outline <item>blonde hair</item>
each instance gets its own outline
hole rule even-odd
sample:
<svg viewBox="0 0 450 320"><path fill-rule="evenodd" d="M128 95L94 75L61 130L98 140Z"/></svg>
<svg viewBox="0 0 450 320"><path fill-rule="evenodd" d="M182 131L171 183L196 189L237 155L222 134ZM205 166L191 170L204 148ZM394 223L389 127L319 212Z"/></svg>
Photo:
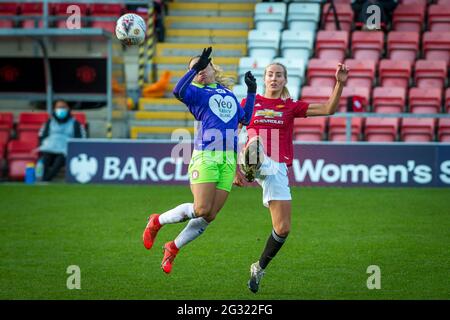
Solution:
<svg viewBox="0 0 450 320"><path fill-rule="evenodd" d="M215 81L221 85L229 89L234 85L234 81L232 78L224 76L224 72L223 70L220 66L216 65L211 59L210 63L214 72ZM190 59L190 60L188 64L188 69L190 66L191 62L195 59L200 58L200 56L195 56Z"/></svg>
<svg viewBox="0 0 450 320"><path fill-rule="evenodd" d="M277 62L273 62L266 66L265 70L264 71L264 79L265 79L267 68L273 65L276 65L282 67L283 71L283 74L286 80L287 80L287 68L281 63ZM284 100L291 98L291 97L290 93L288 89L285 84L282 90L280 98ZM265 86L264 88L264 94L265 92Z"/></svg>

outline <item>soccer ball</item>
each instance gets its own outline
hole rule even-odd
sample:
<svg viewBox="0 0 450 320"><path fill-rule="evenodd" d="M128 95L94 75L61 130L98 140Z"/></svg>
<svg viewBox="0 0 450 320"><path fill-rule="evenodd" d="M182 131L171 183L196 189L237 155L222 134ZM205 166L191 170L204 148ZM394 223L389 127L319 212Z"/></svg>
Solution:
<svg viewBox="0 0 450 320"><path fill-rule="evenodd" d="M139 15L130 13L121 16L117 21L115 30L117 38L126 45L138 45L143 43L145 39L146 29L146 25L143 19Z"/></svg>

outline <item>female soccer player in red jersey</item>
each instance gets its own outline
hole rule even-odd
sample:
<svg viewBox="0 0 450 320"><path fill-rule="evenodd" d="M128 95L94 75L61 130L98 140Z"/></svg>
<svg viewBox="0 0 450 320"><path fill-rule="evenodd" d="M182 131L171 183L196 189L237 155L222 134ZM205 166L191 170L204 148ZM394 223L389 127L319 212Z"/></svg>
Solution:
<svg viewBox="0 0 450 320"><path fill-rule="evenodd" d="M339 63L335 75L337 81L332 94L327 103L313 103L309 104L303 101L296 101L292 100L286 87L287 81L287 71L285 66L279 63L272 63L266 67L264 77L265 91L263 95L257 95L251 120L247 127L248 137L248 142L242 153L243 157L240 163L240 167L247 181L256 180L263 190L263 205L269 208L272 220L273 229L259 260L251 265L250 271L251 275L248 284L249 289L254 293L258 291L260 281L268 264L275 256L285 241L290 231L291 225L291 196L287 172L292 163L293 157L293 129L294 119L299 117L326 116L334 114L338 106L344 85L347 79L349 70L347 66ZM238 174L235 178L235 185L242 186L244 177ZM245 98L241 104L245 106Z"/></svg>

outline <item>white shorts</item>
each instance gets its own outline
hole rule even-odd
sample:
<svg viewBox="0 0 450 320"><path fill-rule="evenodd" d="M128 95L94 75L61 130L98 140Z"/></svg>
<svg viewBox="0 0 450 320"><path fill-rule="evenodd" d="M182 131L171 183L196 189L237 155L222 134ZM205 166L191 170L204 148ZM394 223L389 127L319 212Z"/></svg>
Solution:
<svg viewBox="0 0 450 320"><path fill-rule="evenodd" d="M256 175L256 180L261 186L263 190L263 204L265 207L269 207L269 201L274 200L292 200L290 191L287 165L284 163L279 163L273 160L267 156L265 156L264 160Z"/></svg>

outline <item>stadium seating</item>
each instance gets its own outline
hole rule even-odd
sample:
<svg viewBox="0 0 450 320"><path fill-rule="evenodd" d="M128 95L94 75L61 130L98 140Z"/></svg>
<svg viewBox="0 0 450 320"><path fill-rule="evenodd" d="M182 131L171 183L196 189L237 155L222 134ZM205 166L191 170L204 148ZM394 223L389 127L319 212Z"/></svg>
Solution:
<svg viewBox="0 0 450 320"><path fill-rule="evenodd" d="M438 122L438 141L443 142L450 142L450 118L440 118Z"/></svg>
<svg viewBox="0 0 450 320"><path fill-rule="evenodd" d="M324 139L327 117L311 117L309 118L296 118L294 121L294 140L303 141L320 141Z"/></svg>
<svg viewBox="0 0 450 320"><path fill-rule="evenodd" d="M419 32L415 32L407 31L404 32L400 31L391 31L388 35L387 44L387 48L388 56L390 60L402 60L409 61L413 65L415 61L419 51L419 46L420 36Z"/></svg>
<svg viewBox="0 0 450 320"><path fill-rule="evenodd" d="M21 6L21 15L25 17L29 16L30 18L31 19L26 19L22 21L22 28L33 29L37 27L41 27L43 26L43 22L41 18L43 13L43 4L41 3L23 3Z"/></svg>
<svg viewBox="0 0 450 320"><path fill-rule="evenodd" d="M244 82L244 84L238 84L234 85L232 90L238 101L241 102L242 100L243 99L247 97L247 92L248 88L247 87ZM259 92L259 88L258 86L258 90Z"/></svg>
<svg viewBox="0 0 450 320"><path fill-rule="evenodd" d="M347 104L348 99L354 96L357 96L362 98L362 111L366 112L369 104L370 98L370 92L371 88L364 87L350 86L347 84L344 88L342 92L341 98L339 104L338 111L341 112L347 112Z"/></svg>
<svg viewBox="0 0 450 320"><path fill-rule="evenodd" d="M48 120L49 116L46 112L23 112L19 114L19 119L16 130L17 134L19 140L28 142L36 146L38 145L38 133L43 124Z"/></svg>
<svg viewBox="0 0 450 320"><path fill-rule="evenodd" d="M281 34L277 31L263 30L254 29L249 31L248 38L248 48L249 56L254 57L266 57L271 59L278 55L278 51L279 47Z"/></svg>
<svg viewBox="0 0 450 320"><path fill-rule="evenodd" d="M0 28L13 28L15 24L14 24L13 20L7 19L2 19L5 18L12 18L17 15L18 9L18 5L15 3L3 3L0 7Z"/></svg>
<svg viewBox="0 0 450 320"><path fill-rule="evenodd" d="M258 85L263 83L264 71L267 65L269 65L272 60L266 57L242 57L239 61L238 74L241 84L245 84L244 78L247 71L251 71L257 80Z"/></svg>
<svg viewBox="0 0 450 320"><path fill-rule="evenodd" d="M116 19L123 13L124 8L124 4L114 4L101 3L97 4L90 4L90 11L91 15L95 19L91 22L91 27L96 28L101 28L110 32L114 34L115 32ZM96 20L95 18L100 18Z"/></svg>
<svg viewBox="0 0 450 320"><path fill-rule="evenodd" d="M433 4L429 6L428 15L428 22L430 31L441 31L450 32L450 4Z"/></svg>
<svg viewBox="0 0 450 320"><path fill-rule="evenodd" d="M301 99L306 102L309 103L326 103L332 93L333 89L332 87L320 87L304 86L302 89L301 95Z"/></svg>
<svg viewBox="0 0 450 320"><path fill-rule="evenodd" d="M4 152L6 145L10 139L12 130L13 128L13 114L10 112L0 112L0 146Z"/></svg>
<svg viewBox="0 0 450 320"><path fill-rule="evenodd" d="M365 140L369 142L392 142L397 140L398 129L400 120L397 118L367 118L365 121Z"/></svg>
<svg viewBox="0 0 450 320"><path fill-rule="evenodd" d="M439 88L432 88L428 87L426 88L411 88L409 92L409 104L411 113L441 113L442 95L442 90Z"/></svg>
<svg viewBox="0 0 450 320"><path fill-rule="evenodd" d="M402 118L401 135L401 140L407 142L429 142L434 140L435 123L434 119L426 118Z"/></svg>
<svg viewBox="0 0 450 320"><path fill-rule="evenodd" d="M287 11L287 3L257 3L255 7L255 13L254 18L256 29L262 30L275 31L281 31L284 27Z"/></svg>
<svg viewBox="0 0 450 320"><path fill-rule="evenodd" d="M336 81L335 75L337 66L340 61L325 59L326 60L318 59L310 59L307 72L307 81L310 86L316 86L320 87L325 86L330 88L334 86Z"/></svg>
<svg viewBox="0 0 450 320"><path fill-rule="evenodd" d="M397 31L408 31L421 32L424 22L425 8L419 5L411 3L412 4L399 4L396 8L393 15L393 29Z"/></svg>
<svg viewBox="0 0 450 320"><path fill-rule="evenodd" d="M419 60L417 60L415 66L415 74L414 78L417 87L424 88L444 88L447 76L447 65L445 61Z"/></svg>
<svg viewBox="0 0 450 320"><path fill-rule="evenodd" d="M450 113L450 88L447 88L445 94L445 99L444 112L449 113Z"/></svg>
<svg viewBox="0 0 450 320"><path fill-rule="evenodd" d="M376 87L373 91L373 111L379 113L400 113L405 111L406 89L398 87Z"/></svg>
<svg viewBox="0 0 450 320"><path fill-rule="evenodd" d="M349 3L336 3L335 6L337 15L341 30L350 31L353 25L353 21L354 13ZM325 23L324 30L337 30L333 12L331 9L328 13L329 4L328 3L323 6L322 15L322 19Z"/></svg>
<svg viewBox="0 0 450 320"><path fill-rule="evenodd" d="M283 30L281 37L281 53L283 57L288 58L296 58L303 59L306 63L312 55L315 33L311 31L287 30Z"/></svg>
<svg viewBox="0 0 450 320"><path fill-rule="evenodd" d="M312 31L316 31L318 24L320 20L320 3L292 3L289 5L287 18L288 28L291 30Z"/></svg>
<svg viewBox="0 0 450 320"><path fill-rule="evenodd" d="M346 86L353 87L351 86L358 87L363 87L367 88L371 91L375 76L376 64L375 60L364 60L346 59L345 63L351 71L347 81Z"/></svg>
<svg viewBox="0 0 450 320"><path fill-rule="evenodd" d="M392 60L384 59L380 61L379 70L379 82L381 86L394 87L399 87L407 89L410 83L411 69L411 65L408 61Z"/></svg>
<svg viewBox="0 0 450 320"><path fill-rule="evenodd" d="M8 175L10 179L15 180L23 180L25 174L25 170L28 163L35 163L37 160L37 153L33 152L33 150L36 146L32 143L27 141L11 140L8 145L7 150L8 171Z"/></svg>
<svg viewBox="0 0 450 320"><path fill-rule="evenodd" d="M329 120L329 132L328 136L330 141L346 141L346 118L342 117L331 117ZM360 140L362 130L362 126L363 118L351 118L351 140L356 141Z"/></svg>
<svg viewBox="0 0 450 320"><path fill-rule="evenodd" d="M383 32L379 31L368 32L364 31L354 31L352 34L352 41L351 50L353 58L359 60L374 60L377 64L383 52L384 42L384 36Z"/></svg>
<svg viewBox="0 0 450 320"><path fill-rule="evenodd" d="M346 31L319 31L317 34L315 51L316 49L316 57L320 59L328 59L337 60L341 62L344 60L348 46L349 33Z"/></svg>
<svg viewBox="0 0 450 320"><path fill-rule="evenodd" d="M443 60L447 62L448 66L450 66L450 32L424 32L422 40L422 44L424 56L426 60L434 60L436 61Z"/></svg>

